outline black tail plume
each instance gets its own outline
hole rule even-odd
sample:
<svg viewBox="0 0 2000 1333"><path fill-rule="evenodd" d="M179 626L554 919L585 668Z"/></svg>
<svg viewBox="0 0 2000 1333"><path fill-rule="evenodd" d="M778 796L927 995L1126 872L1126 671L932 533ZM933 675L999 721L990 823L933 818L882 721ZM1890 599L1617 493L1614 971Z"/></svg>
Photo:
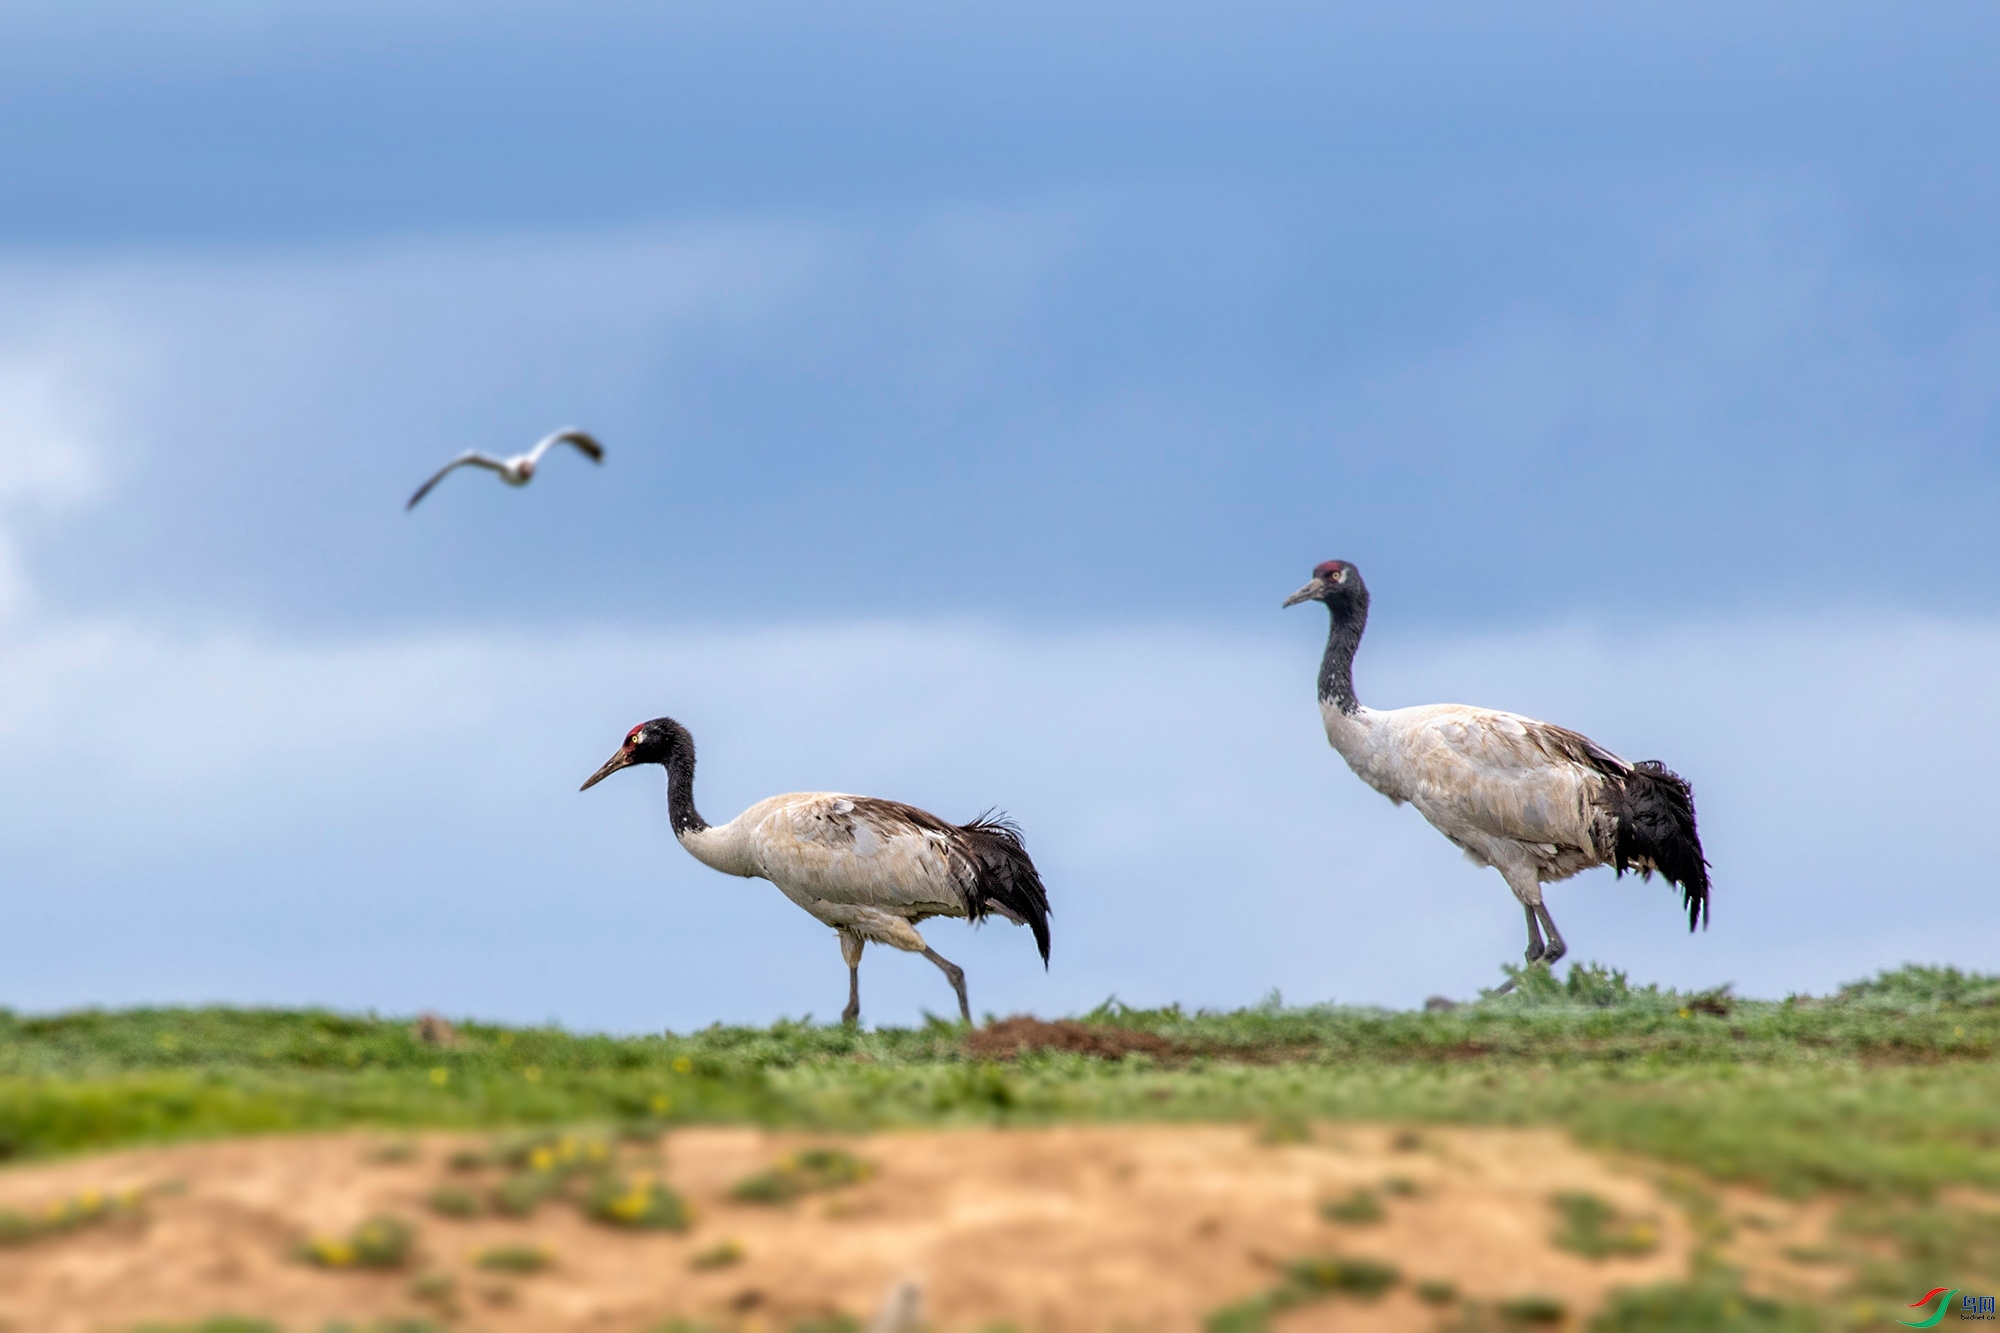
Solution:
<svg viewBox="0 0 2000 1333"><path fill-rule="evenodd" d="M1044 885L1023 844L1019 828L1004 816L990 811L965 824L955 826L957 849L962 853L970 871L969 883L964 889L968 919L977 923L993 910L1030 928L1046 968L1050 949L1049 914L1051 910Z"/></svg>
<svg viewBox="0 0 2000 1333"><path fill-rule="evenodd" d="M1619 782L1613 783L1616 836L1613 863L1619 875L1632 868L1648 879L1655 869L1682 891L1691 933L1698 923L1706 927L1710 890L1707 862L1699 841L1691 785L1657 761L1638 762Z"/></svg>

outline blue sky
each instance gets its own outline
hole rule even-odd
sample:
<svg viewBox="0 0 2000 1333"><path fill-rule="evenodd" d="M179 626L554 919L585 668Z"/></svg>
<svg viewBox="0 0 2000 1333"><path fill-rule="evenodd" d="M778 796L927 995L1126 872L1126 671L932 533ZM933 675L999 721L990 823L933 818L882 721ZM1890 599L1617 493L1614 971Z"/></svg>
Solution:
<svg viewBox="0 0 2000 1333"><path fill-rule="evenodd" d="M1360 691L1382 706L1454 698L1547 715L1694 780L1718 876L1716 927L1680 937L1665 891L1591 874L1551 894L1575 951L1670 983L1815 988L1911 957L1990 967L1999 940L1983 846L2000 526L1999 21L1983 6L1803 6L1062 6L260 5L16 5L0 23L0 842L10 867L0 997L20 1007L211 998L446 1010L624 1028L833 1012L844 997L832 944L772 890L713 877L670 844L651 776L574 794L629 723L669 711L696 730L711 819L778 789L865 789L962 817L996 803L1020 816L1057 902L1055 967L1044 976L1023 936L939 922L932 943L970 967L975 1008L1059 1012L1099 1001L1414 1000L1488 983L1521 946L1504 886L1347 775L1316 730L1310 683L1323 626L1276 604L1319 558L1356 560L1377 594ZM400 501L439 460L469 446L509 452L572 420L607 441L604 468L558 457L528 492L458 476L409 516ZM902 1022L945 1002L925 964L877 957L863 974L870 1017Z"/></svg>

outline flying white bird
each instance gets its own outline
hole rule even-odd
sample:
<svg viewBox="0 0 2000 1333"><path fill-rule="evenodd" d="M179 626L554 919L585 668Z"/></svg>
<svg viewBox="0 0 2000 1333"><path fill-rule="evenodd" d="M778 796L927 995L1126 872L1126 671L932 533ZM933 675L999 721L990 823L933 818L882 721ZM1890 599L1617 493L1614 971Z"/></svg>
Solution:
<svg viewBox="0 0 2000 1333"><path fill-rule="evenodd" d="M1689 784L1656 761L1630 763L1573 730L1509 713L1446 703L1379 711L1359 705L1352 682L1352 662L1366 625L1369 594L1355 566L1336 560L1323 562L1283 606L1314 600L1326 604L1332 622L1318 677L1318 696L1327 738L1361 780L1399 805L1407 801L1477 864L1497 868L1525 910L1528 934L1526 962L1552 964L1568 951L1543 900L1542 886L1598 865L1637 870L1647 880L1655 870L1681 890L1691 930L1707 919L1710 885Z"/></svg>
<svg viewBox="0 0 2000 1333"><path fill-rule="evenodd" d="M921 954L942 970L953 986L963 1020L971 1020L963 970L930 949L913 925L931 917L959 917L978 922L991 913L1030 928L1046 967L1049 950L1046 891L1014 825L1004 819L985 815L958 826L909 805L875 798L823 792L786 794L762 800L723 826L710 827L693 803L694 743L686 728L664 716L633 727L618 750L582 784L582 791L632 764L660 764L666 769L670 826L683 847L699 861L728 875L765 878L814 918L835 929L850 973L850 993L842 1022L856 1022L859 1014L858 964L869 941Z"/></svg>
<svg viewBox="0 0 2000 1333"><path fill-rule="evenodd" d="M478 451L468 450L447 464L420 486L407 503L406 510L414 507L448 474L457 468L469 465L485 468L498 474L501 480L512 486L524 486L531 480L543 456L557 443L569 443L597 464L602 462L605 453L599 442L586 432L572 427L556 431L543 438L529 452L504 459L498 459Z"/></svg>

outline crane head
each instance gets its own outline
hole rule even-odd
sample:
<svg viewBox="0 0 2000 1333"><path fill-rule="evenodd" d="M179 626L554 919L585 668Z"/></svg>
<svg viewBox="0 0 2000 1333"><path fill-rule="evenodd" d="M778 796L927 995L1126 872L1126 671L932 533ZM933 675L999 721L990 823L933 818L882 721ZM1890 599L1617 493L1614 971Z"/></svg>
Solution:
<svg viewBox="0 0 2000 1333"><path fill-rule="evenodd" d="M618 750L584 782L579 790L586 790L618 770L638 764L668 764L684 749L691 753L692 743L688 732L671 718L661 717L633 727Z"/></svg>
<svg viewBox="0 0 2000 1333"><path fill-rule="evenodd" d="M1351 563L1339 560L1328 560L1314 567L1311 580L1286 599L1282 605L1288 607L1307 601L1316 600L1328 603L1353 599L1366 603L1367 593L1358 571Z"/></svg>

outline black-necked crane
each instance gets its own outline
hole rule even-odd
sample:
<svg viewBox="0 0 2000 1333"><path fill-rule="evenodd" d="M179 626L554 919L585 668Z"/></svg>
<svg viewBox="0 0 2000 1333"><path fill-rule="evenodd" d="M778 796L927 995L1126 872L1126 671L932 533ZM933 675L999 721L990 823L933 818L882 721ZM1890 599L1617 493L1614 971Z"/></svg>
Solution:
<svg viewBox="0 0 2000 1333"><path fill-rule="evenodd" d="M406 504L406 510L413 508L449 473L462 466L476 466L495 472L505 484L517 487L524 486L532 479L542 457L558 443L570 444L594 462L601 463L605 454L602 445L588 433L573 427L565 427L544 437L525 453L502 459L469 449L447 464L420 486Z"/></svg>
<svg viewBox="0 0 2000 1333"><path fill-rule="evenodd" d="M1367 620L1370 597L1357 568L1334 559L1316 566L1310 581L1285 600L1284 607L1315 600L1326 605L1332 622L1318 677L1318 700L1328 740L1359 778L1398 805L1407 801L1475 863L1497 869L1524 908L1528 933L1527 962L1552 964L1568 951L1543 900L1542 886L1602 864L1649 878L1656 871L1681 890L1690 930L1707 919L1710 885L1689 784L1656 761L1630 763L1575 731L1510 713L1447 703L1378 711L1358 704L1351 669Z"/></svg>
<svg viewBox="0 0 2000 1333"><path fill-rule="evenodd" d="M722 826L709 826L694 806L695 745L688 730L665 716L633 727L618 750L581 785L584 791L621 768L654 763L666 768L668 810L673 835L698 861L725 874L766 879L814 918L835 929L850 976L850 994L841 1020L853 1024L859 1017L858 966L866 943L870 941L923 955L944 972L954 989L962 1019L971 1021L963 970L928 947L914 925L932 917L960 917L978 923L991 913L1030 928L1046 968L1049 953L1048 902L1044 886L1014 824L989 814L958 826L900 802L829 792L792 793L764 799Z"/></svg>

